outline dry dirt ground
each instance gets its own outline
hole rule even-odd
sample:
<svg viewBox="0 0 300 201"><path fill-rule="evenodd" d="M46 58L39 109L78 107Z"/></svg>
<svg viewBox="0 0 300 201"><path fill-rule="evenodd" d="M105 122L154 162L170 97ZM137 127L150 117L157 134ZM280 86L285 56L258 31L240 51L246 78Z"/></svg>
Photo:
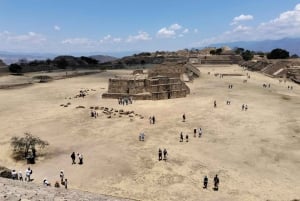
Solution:
<svg viewBox="0 0 300 201"><path fill-rule="evenodd" d="M188 84L192 93L185 98L155 101L134 101L133 105L121 106L113 99L102 99L101 94L107 90L109 77L130 73L130 71L108 71L103 73L69 79L59 80L47 83L38 83L24 88L0 90L0 164L9 168L23 171L28 167L25 162L15 162L11 157L10 138L16 135L20 136L25 132L30 132L46 140L50 143L45 155L39 158L36 164L32 165L34 182L41 183L45 176L52 183L59 179L59 172L62 168L69 181L69 188L80 189L111 195L142 200L176 200L253 201L270 200L275 201L300 199L300 87L290 82L284 83L257 73L249 72L251 77L246 84L242 82L247 76L215 77L213 73L248 73L237 66L223 67L200 67L201 77ZM132 122L128 117L114 117L109 119L99 111L99 117L95 119L90 117L90 106L102 106L111 108L131 110L143 115L144 119L135 118ZM70 155L73 151L83 153L84 165L72 165ZM94 89L86 98L64 99L76 95L81 88ZM158 161L158 148L166 148L169 154L167 161ZM214 174L220 175L220 191L212 191ZM203 131L203 137L193 138L193 129L200 127ZM179 132L189 135L189 142L179 142ZM209 176L209 183L207 191L202 188L202 182L205 175ZM146 139L143 143L138 140L138 133L145 131ZM158 122L150 126L148 118L154 114ZM248 104L248 111L241 111L242 104ZM262 88L263 83L271 84L271 88ZM213 108L213 100L217 100L217 108ZM186 122L182 122L182 114L186 114ZM68 102L72 103L67 107L59 106ZM294 90L288 90L287 85L293 85ZM75 109L80 105L85 106L85 109ZM233 84L233 89L228 89L228 84ZM231 105L226 105L227 99L231 100Z"/></svg>

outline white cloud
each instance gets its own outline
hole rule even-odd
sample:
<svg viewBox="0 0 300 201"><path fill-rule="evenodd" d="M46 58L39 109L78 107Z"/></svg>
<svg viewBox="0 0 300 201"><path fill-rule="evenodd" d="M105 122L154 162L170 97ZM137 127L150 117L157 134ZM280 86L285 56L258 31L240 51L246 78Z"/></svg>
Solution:
<svg viewBox="0 0 300 201"><path fill-rule="evenodd" d="M266 39L272 40L279 39L287 37L300 37L300 4L297 4L293 10L288 11L281 13L278 17L267 22L262 23L256 27L252 27L240 25L236 26L232 30L224 32L224 33L218 36L202 40L198 45L204 46L217 43L240 41L268 40ZM238 19L241 19L246 17L242 17Z"/></svg>
<svg viewBox="0 0 300 201"><path fill-rule="evenodd" d="M254 20L253 19L255 18L251 15L247 15L241 14L240 16L234 17L231 23L231 25L235 25L242 21Z"/></svg>
<svg viewBox="0 0 300 201"><path fill-rule="evenodd" d="M55 31L60 31L62 29L57 25L56 25L53 27Z"/></svg>
<svg viewBox="0 0 300 201"><path fill-rule="evenodd" d="M61 42L62 44L75 45L90 45L94 43L93 41L87 38L68 38L70 39L66 39Z"/></svg>
<svg viewBox="0 0 300 201"><path fill-rule="evenodd" d="M172 30L179 30L183 27L182 26L176 23L171 25L170 25L169 29Z"/></svg>
<svg viewBox="0 0 300 201"><path fill-rule="evenodd" d="M185 28L182 33L185 34L189 33L189 29Z"/></svg>
<svg viewBox="0 0 300 201"><path fill-rule="evenodd" d="M128 36L127 40L125 41L129 42L142 41L152 40L150 39L152 39L147 32L141 31L139 31L137 35L133 35L132 37L132 35Z"/></svg>
<svg viewBox="0 0 300 201"><path fill-rule="evenodd" d="M100 40L100 43L118 43L122 41L122 39L120 38L115 38L113 37L109 34L105 36L104 35L103 39Z"/></svg>
<svg viewBox="0 0 300 201"><path fill-rule="evenodd" d="M26 34L22 34L18 35L13 33L7 32L9 31L5 31L1 33L0 34L0 38L2 42L5 42L10 44L17 43L35 44L40 44L46 41L47 40L46 37L40 34L33 32L29 32Z"/></svg>
<svg viewBox="0 0 300 201"><path fill-rule="evenodd" d="M157 36L163 38L170 38L175 36L176 34L177 33L173 30L169 30L168 28L164 27L165 28L162 28L157 32Z"/></svg>
<svg viewBox="0 0 300 201"><path fill-rule="evenodd" d="M181 33L179 35L178 31L184 28L180 25L176 23L174 24L173 24L168 27L164 27L159 30L158 31L156 35L158 36L156 37L163 38L176 38L176 37L178 33L178 36L183 34L184 33L188 33L188 29L186 29Z"/></svg>
<svg viewBox="0 0 300 201"><path fill-rule="evenodd" d="M198 29L196 27L194 30L194 33L198 33Z"/></svg>

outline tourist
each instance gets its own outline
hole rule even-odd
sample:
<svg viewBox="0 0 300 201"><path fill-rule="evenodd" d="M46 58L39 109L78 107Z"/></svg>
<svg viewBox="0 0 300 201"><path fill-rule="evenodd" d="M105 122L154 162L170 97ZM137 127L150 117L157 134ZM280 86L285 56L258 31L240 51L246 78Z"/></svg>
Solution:
<svg viewBox="0 0 300 201"><path fill-rule="evenodd" d="M74 151L71 155L72 163L72 165L77 163L75 161L76 157L75 153Z"/></svg>
<svg viewBox="0 0 300 201"><path fill-rule="evenodd" d="M54 185L55 188L59 188L60 186L59 182L57 180Z"/></svg>
<svg viewBox="0 0 300 201"><path fill-rule="evenodd" d="M243 111L245 107L245 106L243 103L242 108Z"/></svg>
<svg viewBox="0 0 300 201"><path fill-rule="evenodd" d="M185 122L186 118L185 114L183 114L182 119L183 117L183 122Z"/></svg>
<svg viewBox="0 0 300 201"><path fill-rule="evenodd" d="M188 134L186 134L186 142L188 142L188 138L189 138Z"/></svg>
<svg viewBox="0 0 300 201"><path fill-rule="evenodd" d="M194 137L196 137L197 129L194 129Z"/></svg>
<svg viewBox="0 0 300 201"><path fill-rule="evenodd" d="M17 172L13 169L11 173L11 174L13 180L17 180L18 179L17 176L18 176Z"/></svg>
<svg viewBox="0 0 300 201"><path fill-rule="evenodd" d="M82 165L83 163L83 155L78 153L79 163L79 165Z"/></svg>
<svg viewBox="0 0 300 201"><path fill-rule="evenodd" d="M202 133L202 128L199 128L199 139L201 137Z"/></svg>
<svg viewBox="0 0 300 201"><path fill-rule="evenodd" d="M205 175L203 183L204 184L203 188L206 189L207 189L208 179L207 175L206 177Z"/></svg>
<svg viewBox="0 0 300 201"><path fill-rule="evenodd" d="M45 186L51 186L51 185L46 178L44 178L43 183Z"/></svg>
<svg viewBox="0 0 300 201"><path fill-rule="evenodd" d="M64 183L65 189L67 189L68 183L67 179L65 179Z"/></svg>
<svg viewBox="0 0 300 201"><path fill-rule="evenodd" d="M219 179L217 173L216 176L214 178L214 190L217 191L218 191Z"/></svg>
<svg viewBox="0 0 300 201"><path fill-rule="evenodd" d="M181 131L180 136L180 142L183 142L183 133Z"/></svg>
<svg viewBox="0 0 300 201"><path fill-rule="evenodd" d="M155 124L155 116L153 116L152 119L152 123Z"/></svg>
<svg viewBox="0 0 300 201"><path fill-rule="evenodd" d="M18 179L21 181L23 181L22 171L19 171L18 175Z"/></svg>
<svg viewBox="0 0 300 201"><path fill-rule="evenodd" d="M158 153L159 159L159 161L162 160L162 152L160 148L159 149Z"/></svg>
<svg viewBox="0 0 300 201"><path fill-rule="evenodd" d="M293 86L290 86L290 89L293 90Z"/></svg>
<svg viewBox="0 0 300 201"><path fill-rule="evenodd" d="M27 182L30 182L31 181L31 177L30 179L32 172L32 171L29 166L28 169L24 172L26 173L26 177L25 182L27 179Z"/></svg>
<svg viewBox="0 0 300 201"><path fill-rule="evenodd" d="M150 115L149 119L149 123L152 124L153 122L152 121L152 117Z"/></svg>
<svg viewBox="0 0 300 201"><path fill-rule="evenodd" d="M247 111L248 107L246 103L245 107L245 111Z"/></svg>
<svg viewBox="0 0 300 201"><path fill-rule="evenodd" d="M165 148L163 152L164 158L165 162L167 160L167 156L168 154L166 149Z"/></svg>
<svg viewBox="0 0 300 201"><path fill-rule="evenodd" d="M62 184L64 180L64 173L62 169L60 172L60 176L61 182Z"/></svg>
<svg viewBox="0 0 300 201"><path fill-rule="evenodd" d="M143 131L141 134L141 141L144 141L145 135Z"/></svg>
<svg viewBox="0 0 300 201"><path fill-rule="evenodd" d="M217 106L216 100L214 100L214 108L218 107Z"/></svg>

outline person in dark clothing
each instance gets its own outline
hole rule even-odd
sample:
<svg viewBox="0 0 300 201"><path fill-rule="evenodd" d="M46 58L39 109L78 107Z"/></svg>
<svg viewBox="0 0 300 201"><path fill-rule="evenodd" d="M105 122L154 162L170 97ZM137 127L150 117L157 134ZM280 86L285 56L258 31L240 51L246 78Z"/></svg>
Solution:
<svg viewBox="0 0 300 201"><path fill-rule="evenodd" d="M162 160L162 151L159 147L158 155L159 157L159 161Z"/></svg>
<svg viewBox="0 0 300 201"><path fill-rule="evenodd" d="M180 142L183 142L183 133L181 131L180 136Z"/></svg>
<svg viewBox="0 0 300 201"><path fill-rule="evenodd" d="M167 156L168 154L166 149L165 148L163 152L164 158L165 162L167 160Z"/></svg>
<svg viewBox="0 0 300 201"><path fill-rule="evenodd" d="M183 122L185 122L186 118L185 114L183 114L182 119L183 117Z"/></svg>
<svg viewBox="0 0 300 201"><path fill-rule="evenodd" d="M218 107L217 106L216 99L214 102L214 108Z"/></svg>
<svg viewBox="0 0 300 201"><path fill-rule="evenodd" d="M77 163L75 161L76 157L75 153L74 151L71 155L72 161L72 165Z"/></svg>
<svg viewBox="0 0 300 201"><path fill-rule="evenodd" d="M206 189L207 189L208 179L206 175L204 178L203 184L204 184L203 188Z"/></svg>
<svg viewBox="0 0 300 201"><path fill-rule="evenodd" d="M188 134L186 134L186 142L188 142L188 138L189 138Z"/></svg>
<svg viewBox="0 0 300 201"><path fill-rule="evenodd" d="M152 123L155 124L155 116L153 116L152 119Z"/></svg>
<svg viewBox="0 0 300 201"><path fill-rule="evenodd" d="M214 190L217 191L218 191L219 179L217 173L216 176L214 178Z"/></svg>
<svg viewBox="0 0 300 201"><path fill-rule="evenodd" d="M194 129L194 137L196 137L197 129Z"/></svg>

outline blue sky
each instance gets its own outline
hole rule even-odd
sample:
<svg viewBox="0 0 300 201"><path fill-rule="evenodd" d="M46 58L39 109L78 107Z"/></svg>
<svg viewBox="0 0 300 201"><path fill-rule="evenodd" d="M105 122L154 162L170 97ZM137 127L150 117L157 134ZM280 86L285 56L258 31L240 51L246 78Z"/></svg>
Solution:
<svg viewBox="0 0 300 201"><path fill-rule="evenodd" d="M277 39L288 37L300 37L300 0L253 0L249 1L235 0L204 1L198 0L106 0L15 0L0 0L0 51L35 52L60 53L89 52L153 51L160 50L175 50L194 47L200 47L215 43L222 43L245 40L254 40Z"/></svg>

